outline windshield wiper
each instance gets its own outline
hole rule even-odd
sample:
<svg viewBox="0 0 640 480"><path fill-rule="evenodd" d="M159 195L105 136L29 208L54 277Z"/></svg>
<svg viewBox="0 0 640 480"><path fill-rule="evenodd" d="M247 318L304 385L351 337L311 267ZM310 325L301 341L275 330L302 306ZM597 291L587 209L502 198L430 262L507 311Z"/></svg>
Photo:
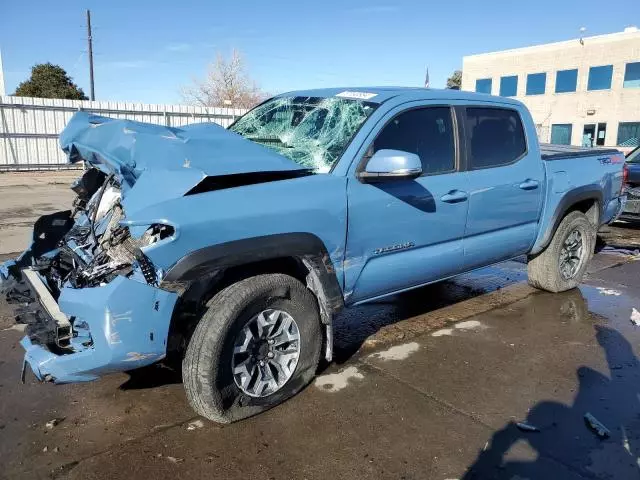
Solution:
<svg viewBox="0 0 640 480"><path fill-rule="evenodd" d="M248 136L244 137L252 141L259 143L274 143L279 145L285 148L292 148L294 147L284 142L279 138L275 136L271 137L265 136L262 137L258 136Z"/></svg>

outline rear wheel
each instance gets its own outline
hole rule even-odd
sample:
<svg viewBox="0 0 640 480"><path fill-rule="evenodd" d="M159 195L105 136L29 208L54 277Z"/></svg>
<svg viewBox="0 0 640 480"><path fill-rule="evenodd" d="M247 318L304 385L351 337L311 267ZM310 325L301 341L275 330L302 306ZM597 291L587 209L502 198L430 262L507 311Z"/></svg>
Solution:
<svg viewBox="0 0 640 480"><path fill-rule="evenodd" d="M559 225L550 243L544 251L534 257L530 257L528 263L528 273L529 283L534 287L552 292L559 292L575 288L581 281L595 248L596 230L583 213L575 211L565 216Z"/></svg>
<svg viewBox="0 0 640 480"><path fill-rule="evenodd" d="M322 341L320 319L316 299L304 285L288 275L271 274L248 278L226 288L212 298L189 343L183 365L183 379L188 400L197 413L214 421L228 423L257 414L278 404L294 395L310 382L315 375L319 360Z"/></svg>

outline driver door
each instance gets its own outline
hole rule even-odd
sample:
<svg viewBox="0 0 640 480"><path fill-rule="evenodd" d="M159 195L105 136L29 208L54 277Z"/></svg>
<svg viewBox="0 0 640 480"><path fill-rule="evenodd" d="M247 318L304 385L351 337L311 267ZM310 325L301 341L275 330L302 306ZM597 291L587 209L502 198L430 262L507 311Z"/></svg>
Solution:
<svg viewBox="0 0 640 480"><path fill-rule="evenodd" d="M428 283L460 273L463 267L463 242L468 206L467 174L460 169L459 137L454 109L450 106L406 105L390 112L382 122L368 150L369 155L383 149L399 150L419 155L422 166L422 175L414 179L393 179L372 183L357 177L348 179L348 233L345 266L345 288L348 304L357 303ZM357 169L366 168L366 157Z"/></svg>

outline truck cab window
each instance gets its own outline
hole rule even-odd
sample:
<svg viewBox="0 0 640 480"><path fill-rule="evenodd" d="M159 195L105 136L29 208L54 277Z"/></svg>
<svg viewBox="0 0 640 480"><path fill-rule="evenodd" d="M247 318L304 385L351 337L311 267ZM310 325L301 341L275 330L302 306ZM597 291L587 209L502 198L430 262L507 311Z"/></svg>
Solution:
<svg viewBox="0 0 640 480"><path fill-rule="evenodd" d="M424 174L437 174L455 170L455 149L452 116L450 107L430 107L409 110L399 114L384 127L374 142L373 147L373 153L382 149L391 149L400 150L416 154L420 157Z"/></svg>
<svg viewBox="0 0 640 480"><path fill-rule="evenodd" d="M512 163L526 153L526 141L522 124L519 114L514 110L498 108L484 108L468 107L466 111L468 146L470 154L470 167L474 169L496 167Z"/></svg>

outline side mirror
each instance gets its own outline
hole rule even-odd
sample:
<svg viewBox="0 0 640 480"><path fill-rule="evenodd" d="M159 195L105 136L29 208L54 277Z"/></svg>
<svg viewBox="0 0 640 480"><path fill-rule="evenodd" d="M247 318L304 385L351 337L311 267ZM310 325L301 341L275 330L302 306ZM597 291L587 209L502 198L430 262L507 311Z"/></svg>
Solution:
<svg viewBox="0 0 640 480"><path fill-rule="evenodd" d="M393 180L412 179L418 177L422 174L422 164L419 156L415 154L399 150L383 149L377 151L368 161L363 171L359 172L358 177L363 183L373 183Z"/></svg>

